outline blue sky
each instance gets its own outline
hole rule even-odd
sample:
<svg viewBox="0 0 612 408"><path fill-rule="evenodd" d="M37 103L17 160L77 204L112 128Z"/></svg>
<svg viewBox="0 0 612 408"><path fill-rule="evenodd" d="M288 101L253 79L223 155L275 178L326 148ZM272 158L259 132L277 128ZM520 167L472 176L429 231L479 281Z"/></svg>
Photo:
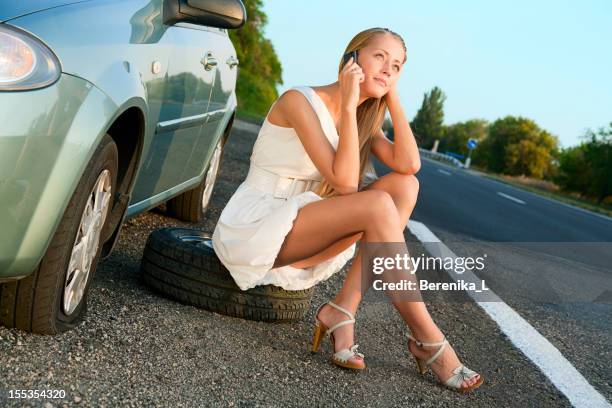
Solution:
<svg viewBox="0 0 612 408"><path fill-rule="evenodd" d="M278 88L280 92L294 85L324 85L337 80L337 65L342 52L353 35L366 28L377 26L388 27L402 35L407 45L408 58L398 86L405 111L411 121L422 103L423 95L436 85L448 96L445 103L445 125L478 117L490 121L507 115L524 116L535 120L537 124L558 137L562 147L576 145L587 128L596 129L612 122L612 0L530 1L416 1L313 0L300 2L284 0L264 0L264 8L269 20L264 32L271 40L282 63L284 84Z"/></svg>

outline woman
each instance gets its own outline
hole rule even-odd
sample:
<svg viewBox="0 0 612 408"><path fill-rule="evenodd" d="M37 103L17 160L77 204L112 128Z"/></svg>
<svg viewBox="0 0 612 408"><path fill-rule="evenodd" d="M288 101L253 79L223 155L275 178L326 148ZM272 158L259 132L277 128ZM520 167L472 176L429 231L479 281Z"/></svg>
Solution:
<svg viewBox="0 0 612 408"><path fill-rule="evenodd" d="M396 85L406 59L406 48L401 36L387 29L373 28L357 34L347 46L345 53L358 51L357 62L352 59L341 63L337 82L319 87L294 87L283 94L272 106L262 126L251 155L249 173L225 207L213 234L213 248L240 287L245 290L257 285L272 284L291 290L307 289L338 271L355 254L355 242L404 242L403 231L416 202L419 183L414 175L420 168L418 148L400 103ZM415 336L409 335L408 346L423 374L429 365L442 383L461 392L474 389L482 383L482 377L462 365L429 314L423 302L393 300L394 305ZM361 300L361 265L362 245L348 271L343 287L333 301L321 306L316 315L317 325L311 351L317 351L323 334L329 334L334 348L332 362L345 368L364 369L364 357L353 343L354 315ZM394 171L367 184L371 171L370 152ZM385 138L380 125L388 108L396 132L394 144Z"/></svg>

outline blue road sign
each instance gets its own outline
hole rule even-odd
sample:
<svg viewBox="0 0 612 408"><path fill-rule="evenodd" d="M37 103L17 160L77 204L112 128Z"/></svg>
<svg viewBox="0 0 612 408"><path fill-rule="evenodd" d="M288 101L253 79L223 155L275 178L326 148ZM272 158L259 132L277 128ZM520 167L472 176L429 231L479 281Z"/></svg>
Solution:
<svg viewBox="0 0 612 408"><path fill-rule="evenodd" d="M477 140L473 139L468 139L467 145L468 149L472 150L473 149L477 146Z"/></svg>

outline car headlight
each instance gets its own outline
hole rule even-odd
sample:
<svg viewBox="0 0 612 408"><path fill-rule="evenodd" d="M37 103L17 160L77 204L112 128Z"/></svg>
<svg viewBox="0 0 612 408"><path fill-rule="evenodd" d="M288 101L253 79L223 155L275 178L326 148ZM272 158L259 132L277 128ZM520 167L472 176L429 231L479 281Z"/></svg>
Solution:
<svg viewBox="0 0 612 408"><path fill-rule="evenodd" d="M61 71L59 61L53 52L43 43L28 33L6 24L0 24L0 91L13 91L37 89L51 85L59 78Z"/></svg>

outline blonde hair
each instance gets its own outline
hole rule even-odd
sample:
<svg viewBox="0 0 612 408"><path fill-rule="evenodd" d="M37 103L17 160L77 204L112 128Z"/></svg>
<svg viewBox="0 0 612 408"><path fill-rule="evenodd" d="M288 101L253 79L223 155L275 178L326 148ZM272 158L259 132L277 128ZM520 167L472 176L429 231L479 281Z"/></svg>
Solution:
<svg viewBox="0 0 612 408"><path fill-rule="evenodd" d="M387 107L386 103L383 98L369 98L357 107L357 123L358 133L360 162L359 179L361 182L371 147L372 136L381 128L386 113ZM347 46L343 54L361 49L368 45L373 38L380 34L390 34L400 41L404 49L405 54L403 64L406 60L406 47L404 41L400 35L386 28L381 28L377 27L365 30L354 36ZM325 178L315 190L315 193L324 198L334 197L338 194ZM341 57L338 72L340 73L344 64Z"/></svg>

